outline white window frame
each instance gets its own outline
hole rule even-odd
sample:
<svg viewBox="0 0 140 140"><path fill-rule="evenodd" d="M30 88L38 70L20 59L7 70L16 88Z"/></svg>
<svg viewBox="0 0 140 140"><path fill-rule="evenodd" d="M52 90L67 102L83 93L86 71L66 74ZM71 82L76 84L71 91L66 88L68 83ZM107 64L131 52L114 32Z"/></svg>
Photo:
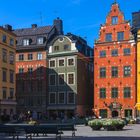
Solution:
<svg viewBox="0 0 140 140"><path fill-rule="evenodd" d="M49 104L54 105L52 104L56 104L56 92L49 92ZM50 103L50 96L51 94L55 94L55 103Z"/></svg>
<svg viewBox="0 0 140 140"><path fill-rule="evenodd" d="M62 92L58 92L58 104L65 104L66 102L66 98L65 100L66 96L66 94L63 90ZM64 93L64 103L60 103L59 100L59 95L60 93Z"/></svg>
<svg viewBox="0 0 140 140"><path fill-rule="evenodd" d="M49 74L49 86L56 86L56 74ZM55 75L55 84L54 85L50 85L50 77L51 75Z"/></svg>
<svg viewBox="0 0 140 140"><path fill-rule="evenodd" d="M30 40L28 39L23 39L23 46L29 46L30 42L29 44Z"/></svg>
<svg viewBox="0 0 140 140"><path fill-rule="evenodd" d="M65 67L65 58L58 58L58 67ZM64 66L60 66L59 64L59 60L64 60Z"/></svg>
<svg viewBox="0 0 140 140"><path fill-rule="evenodd" d="M65 73L58 73L58 84L59 86L64 86L65 84L66 78ZM64 84L62 85L59 83L59 75L60 75L63 74L64 76Z"/></svg>
<svg viewBox="0 0 140 140"><path fill-rule="evenodd" d="M37 52L37 60L41 60L42 60L43 59L43 55L42 52ZM40 53L41 55L41 59L40 59Z"/></svg>
<svg viewBox="0 0 140 140"><path fill-rule="evenodd" d="M37 38L37 44L40 45L44 44L44 37L39 37ZM41 39L41 40L40 39ZM40 41L39 40L40 40Z"/></svg>
<svg viewBox="0 0 140 140"><path fill-rule="evenodd" d="M75 104L75 92L71 91L68 91L67 94L67 104ZM69 103L68 100L69 95L68 97L69 93L74 93L74 102L73 103Z"/></svg>
<svg viewBox="0 0 140 140"><path fill-rule="evenodd" d="M75 85L75 72L71 72L67 73L67 84L70 85ZM68 75L70 74L74 74L74 83L73 84L69 84L69 76Z"/></svg>
<svg viewBox="0 0 140 140"><path fill-rule="evenodd" d="M75 65L75 57L68 57L67 60L67 66L70 67L76 66ZM69 59L73 59L74 60L73 64L74 63L73 65L69 65L68 62Z"/></svg>
<svg viewBox="0 0 140 140"><path fill-rule="evenodd" d="M49 60L49 68L55 68L56 66L56 59L53 59ZM55 61L55 66L54 67L50 67L50 61Z"/></svg>

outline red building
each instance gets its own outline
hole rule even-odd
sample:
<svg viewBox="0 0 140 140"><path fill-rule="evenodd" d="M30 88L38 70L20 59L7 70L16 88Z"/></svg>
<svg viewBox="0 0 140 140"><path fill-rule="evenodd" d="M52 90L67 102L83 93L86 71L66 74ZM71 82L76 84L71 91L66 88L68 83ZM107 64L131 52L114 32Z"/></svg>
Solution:
<svg viewBox="0 0 140 140"><path fill-rule="evenodd" d="M48 68L47 51L48 49L47 47L51 40L56 36L60 34L63 34L62 27L62 20L58 19L54 20L54 22L52 26L45 26L39 27L35 24L34 24L29 28L16 29L14 32L16 35L17 42L16 53L16 87L17 107L17 112L23 112L23 113L28 111L32 112L36 112L39 119L42 115L42 114L46 113L47 104L48 88L47 89L48 83L48 78L47 74Z"/></svg>
<svg viewBox="0 0 140 140"><path fill-rule="evenodd" d="M124 15L123 14L120 10L119 6L117 3L113 3L111 7L111 9L106 18L106 23L103 25L101 25L99 39L95 42L94 53L94 106L93 110L96 115L104 118L107 117L126 117L135 116L136 91L136 49L134 41L130 31L130 23L124 19Z"/></svg>

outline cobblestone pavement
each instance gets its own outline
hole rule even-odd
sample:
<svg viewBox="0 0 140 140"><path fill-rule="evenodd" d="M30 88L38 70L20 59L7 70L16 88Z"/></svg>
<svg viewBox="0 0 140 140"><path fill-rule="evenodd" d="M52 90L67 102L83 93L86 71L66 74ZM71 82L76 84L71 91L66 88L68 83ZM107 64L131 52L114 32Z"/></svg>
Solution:
<svg viewBox="0 0 140 140"><path fill-rule="evenodd" d="M80 127L80 125L75 128L77 128L76 135L76 136L72 138L71 134L73 133L69 132L64 132L64 134L62 136L62 140L140 140L140 124L136 124L138 125L131 125L125 126L124 130L120 131L106 131L102 130L98 131L92 131L92 129L90 127L81 125ZM34 137L33 140L54 140L55 138L54 136L50 136L44 137L40 136L38 137ZM4 136L5 135L0 135L0 140L12 140L12 137ZM25 140L25 138L24 134L19 137L19 140L22 139L20 140Z"/></svg>

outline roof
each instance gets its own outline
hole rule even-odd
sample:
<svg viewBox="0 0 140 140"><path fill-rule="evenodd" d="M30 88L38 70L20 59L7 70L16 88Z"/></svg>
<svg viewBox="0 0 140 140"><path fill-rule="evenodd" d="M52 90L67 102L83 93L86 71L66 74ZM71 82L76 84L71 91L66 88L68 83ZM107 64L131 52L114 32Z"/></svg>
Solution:
<svg viewBox="0 0 140 140"><path fill-rule="evenodd" d="M44 26L40 27L35 27L27 28L17 29L12 32L15 33L17 36L17 50L30 49L34 49L39 47L37 43L37 38L40 37L44 37L45 41L44 44L40 45L40 47L44 47L43 46L45 47L48 40L49 34L54 28L54 26ZM23 39L29 39L30 41L30 45L28 46L23 46Z"/></svg>
<svg viewBox="0 0 140 140"><path fill-rule="evenodd" d="M17 36L27 36L34 35L45 34L49 33L53 26L42 26L44 27L40 27L28 28L17 29L13 31Z"/></svg>
<svg viewBox="0 0 140 140"><path fill-rule="evenodd" d="M3 31L8 33L15 37L16 37L16 34L11 31L10 31L6 29L1 26L0 25L0 30L4 30Z"/></svg>

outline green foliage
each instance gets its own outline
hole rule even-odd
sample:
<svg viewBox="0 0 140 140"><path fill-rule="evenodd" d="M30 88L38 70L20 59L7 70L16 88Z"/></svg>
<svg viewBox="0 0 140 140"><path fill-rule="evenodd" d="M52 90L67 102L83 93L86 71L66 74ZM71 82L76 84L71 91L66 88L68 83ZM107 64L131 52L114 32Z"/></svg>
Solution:
<svg viewBox="0 0 140 140"><path fill-rule="evenodd" d="M102 127L102 121L98 119L96 119L89 121L88 124L93 130L100 130Z"/></svg>

